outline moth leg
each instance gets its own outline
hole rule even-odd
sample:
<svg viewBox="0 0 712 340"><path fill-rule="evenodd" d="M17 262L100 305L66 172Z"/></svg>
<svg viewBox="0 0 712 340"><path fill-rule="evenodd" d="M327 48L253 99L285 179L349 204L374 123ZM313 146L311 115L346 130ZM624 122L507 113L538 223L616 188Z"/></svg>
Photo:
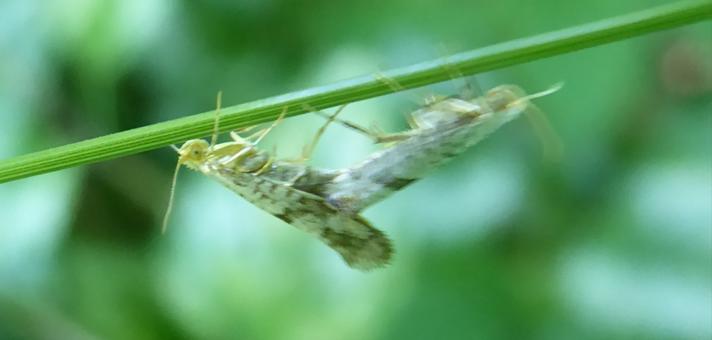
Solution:
<svg viewBox="0 0 712 340"><path fill-rule="evenodd" d="M459 97L465 100L470 100L478 97L482 95L483 93L482 89L476 81L474 83L467 80L466 78L458 68L450 63L447 59L447 57L444 57L445 61L442 66L448 73L451 79L462 79L463 84L461 87L457 86L456 87L458 91ZM444 51L446 53L443 55L451 55Z"/></svg>
<svg viewBox="0 0 712 340"><path fill-rule="evenodd" d="M394 79L387 76L380 72L374 73L374 78L380 82L388 86L394 93L404 91L407 89L399 83ZM413 96L412 94L408 94L408 100L413 104L417 106L421 106L424 104L420 97L429 97L424 95L422 96Z"/></svg>
<svg viewBox="0 0 712 340"><path fill-rule="evenodd" d="M376 133L377 137L373 137L373 131L366 130L371 138L373 139L378 143L382 143L402 140L407 138L410 136L407 132L403 133L396 133L390 134ZM424 95L422 100L413 100L420 108L432 106L450 97L432 93L428 93L430 94ZM394 79L386 76L381 73L377 73L375 76L376 79L388 85L394 92L406 89ZM404 116L407 123L411 130L416 130L421 128L417 122L413 117L412 113L405 113ZM454 79L454 74L458 74L462 78L462 73L454 73L450 67L449 63L445 63L444 67L445 67ZM351 129L359 130L358 126ZM365 130L362 127L361 130Z"/></svg>
<svg viewBox="0 0 712 340"><path fill-rule="evenodd" d="M358 127L351 126L351 128L363 132L365 132L378 143L396 142L405 139L409 138L411 134L408 132L395 133L391 134L380 133ZM419 107L428 107L436 104L451 97L431 93L423 96L423 99L414 101ZM394 92L406 89L394 79L386 76L381 73L377 73L375 76L376 79L388 85ZM417 130L421 128L415 119L413 118L412 113L405 113L405 119L411 130ZM453 79L456 78L463 77L463 75L446 62L443 66L446 69ZM469 85L466 81L466 88L471 89ZM470 97L472 96L467 96L463 95L463 97Z"/></svg>
<svg viewBox="0 0 712 340"><path fill-rule="evenodd" d="M220 114L222 98L222 91L218 91L217 95L216 96L216 106L214 122L213 127L213 131L212 133L210 146L213 147L212 146L216 145L218 138L219 128Z"/></svg>
<svg viewBox="0 0 712 340"><path fill-rule="evenodd" d="M346 127L362 134L373 140L377 144L405 139L409 136L405 134L401 133L384 133L375 123L371 128L367 128L347 120L337 118L333 118L329 115L310 107L308 109L321 117L331 121L336 122Z"/></svg>
<svg viewBox="0 0 712 340"><path fill-rule="evenodd" d="M270 157L259 170L254 173L255 176L258 176L270 169L273 163L273 159Z"/></svg>
<svg viewBox="0 0 712 340"><path fill-rule="evenodd" d="M256 126L252 126L231 131L229 134L232 140L236 142L244 142L246 141L254 145L258 144L270 131L282 121L287 112L287 108L285 107L279 117L268 128L264 128L260 129L246 137L240 136L240 133L249 131L254 129Z"/></svg>
<svg viewBox="0 0 712 340"><path fill-rule="evenodd" d="M254 126L245 127L234 130L232 130L236 132L237 133L245 133L250 131L256 128L258 126L256 125L252 125Z"/></svg>
<svg viewBox="0 0 712 340"><path fill-rule="evenodd" d="M306 171L306 170L303 169L297 173L289 179L285 181L285 185L292 187L294 186L297 181L305 175Z"/></svg>
<svg viewBox="0 0 712 340"><path fill-rule="evenodd" d="M314 150L320 139L323 135L327 128L336 118L343 110L347 104L344 104L337 109L332 115L328 116L327 121L318 129L311 142L303 148L302 154L299 161L304 162L310 158ZM309 106L305 104L306 108Z"/></svg>
<svg viewBox="0 0 712 340"><path fill-rule="evenodd" d="M405 90L405 88L399 83L394 79L387 76L380 72L376 72L374 76L377 80L389 86L393 92L397 92Z"/></svg>
<svg viewBox="0 0 712 340"><path fill-rule="evenodd" d="M443 60L442 66L448 73L451 79L462 79L463 84L461 88L458 86L457 90L460 98L469 101L485 94L475 77L466 77L457 66L450 62L447 56L453 55L453 53L447 49L445 45L441 44L439 49Z"/></svg>
<svg viewBox="0 0 712 340"><path fill-rule="evenodd" d="M263 128L246 137L243 137L239 135L238 131L232 131L230 132L230 136L234 141L238 142L242 142L247 141L253 144L254 144L253 140L255 140L260 136L266 133L267 128Z"/></svg>
<svg viewBox="0 0 712 340"><path fill-rule="evenodd" d="M416 119L414 119L413 112L408 112L410 113L405 113L403 114L404 118L408 125L411 130L416 130L421 129L421 127L418 123Z"/></svg>
<svg viewBox="0 0 712 340"><path fill-rule="evenodd" d="M280 115L268 128L262 131L261 132L257 138L252 144L257 145L270 131L280 123L281 123L285 116L289 108L285 106Z"/></svg>
<svg viewBox="0 0 712 340"><path fill-rule="evenodd" d="M418 106L429 106L451 97L437 94L431 92L421 96L423 99L411 97L409 100ZM394 79L386 76L381 73L376 73L374 77L379 81L389 86L393 92L397 92L407 90L403 86ZM449 74L452 79L464 77L462 73L453 68L449 63L445 63L443 66ZM468 95L463 92L460 92L461 98L470 99L477 97L472 95ZM475 92L467 81L465 81L465 86L467 92Z"/></svg>
<svg viewBox="0 0 712 340"><path fill-rule="evenodd" d="M376 133L368 128L363 127L355 123L346 120L334 118L320 111L312 110L311 111L324 118L328 120L334 121L341 124L346 127L368 136L369 138L376 139L377 133Z"/></svg>

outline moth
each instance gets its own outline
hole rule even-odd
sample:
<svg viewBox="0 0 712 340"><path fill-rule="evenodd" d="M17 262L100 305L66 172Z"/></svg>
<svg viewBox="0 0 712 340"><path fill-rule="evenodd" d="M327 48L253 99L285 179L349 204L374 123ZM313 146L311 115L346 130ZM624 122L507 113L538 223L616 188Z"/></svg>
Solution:
<svg viewBox="0 0 712 340"><path fill-rule="evenodd" d="M321 191L320 187L333 179L335 173L310 167L301 162L295 161L276 160L271 154L256 147L259 141L283 118L287 111L283 111L282 116L270 127L244 139L236 132L230 132L231 141L216 144L220 109L220 96L219 94L212 143L202 139L189 140L176 150L179 156L173 181L174 186L181 165L202 173L236 193L251 203L289 224L316 237L340 254L348 266L361 270L369 270L384 266L389 262L393 252L390 241L385 234L371 225L368 221L358 214L345 214L326 202L323 197L313 193ZM308 156L324 130L332 120L330 119L319 131L303 156ZM164 222L164 231L171 210L174 189L171 189L171 197ZM340 109L331 118L336 118ZM308 188L311 192L297 188Z"/></svg>
<svg viewBox="0 0 712 340"><path fill-rule="evenodd" d="M410 129L399 133L386 134L373 131L344 120L337 121L370 137L377 143L389 144L386 148L376 152L363 161L353 166L340 170L336 176L319 188L326 202L340 211L349 214L357 214L364 209L412 183L463 152L527 110L537 110L529 100L556 92L562 87L560 83L550 89L527 96L522 89L514 85L504 85L493 88L482 96L473 98L453 97L432 100L408 115Z"/></svg>

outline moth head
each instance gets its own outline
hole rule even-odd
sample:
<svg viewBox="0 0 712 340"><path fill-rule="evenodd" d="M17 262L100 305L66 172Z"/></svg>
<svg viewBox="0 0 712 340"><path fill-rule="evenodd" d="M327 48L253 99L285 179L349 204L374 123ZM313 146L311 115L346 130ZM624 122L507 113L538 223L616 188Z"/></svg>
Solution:
<svg viewBox="0 0 712 340"><path fill-rule="evenodd" d="M521 112L527 106L528 101L523 90L517 86L513 85L502 85L491 89L486 93L485 98L486 101L491 110L495 112L499 112L510 111L510 109L520 109L515 111Z"/></svg>
<svg viewBox="0 0 712 340"><path fill-rule="evenodd" d="M515 85L501 85L489 90L485 96L486 103L495 114L511 119L522 113L529 113L529 111L539 111L531 102L532 99L542 97L556 92L562 88L563 84L559 83L546 90L534 94L528 95L519 87Z"/></svg>
<svg viewBox="0 0 712 340"><path fill-rule="evenodd" d="M504 85L498 86L488 91L486 95L487 102L494 111L507 110L515 109L513 110L523 111L533 104L529 100L549 95L558 91L563 87L563 83L558 83L543 91L528 95L519 87L515 85Z"/></svg>
<svg viewBox="0 0 712 340"><path fill-rule="evenodd" d="M170 145L179 154L179 158L174 171L167 208L164 217L161 231L165 234L171 212L175 195L175 188L179 171L182 164L194 170L199 170L200 166L206 161L211 151L217 140L219 129L219 116L221 105L222 91L217 93L216 103L215 118L213 130L212 140L210 144L206 141L201 139L194 139L186 141L180 148Z"/></svg>
<svg viewBox="0 0 712 340"><path fill-rule="evenodd" d="M178 163L183 164L193 169L197 169L207 158L210 148L210 144L206 141L202 139L194 139L185 142L177 151L179 155Z"/></svg>
<svg viewBox="0 0 712 340"><path fill-rule="evenodd" d="M520 88L514 85L504 85L493 88L486 95L486 102L490 107L495 117L502 121L509 121L523 113L528 117L533 127L541 142L544 153L544 158L553 161L558 161L561 157L563 150L563 145L550 125L546 116L531 100L549 95L558 91L563 87L563 83L558 83L543 91L528 95Z"/></svg>

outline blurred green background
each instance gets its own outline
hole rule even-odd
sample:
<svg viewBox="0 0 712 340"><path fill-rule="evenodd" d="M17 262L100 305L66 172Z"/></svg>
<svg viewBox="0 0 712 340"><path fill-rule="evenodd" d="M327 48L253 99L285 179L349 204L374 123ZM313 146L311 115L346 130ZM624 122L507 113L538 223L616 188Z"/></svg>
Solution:
<svg viewBox="0 0 712 340"><path fill-rule="evenodd" d="M365 216L394 239L397 254L389 268L368 273L352 271L326 246L249 204L208 178L185 170L178 179L176 209L167 235L159 231L176 157L171 148L29 178L0 185L0 339L592 339L615 338L710 339L712 331L712 25L707 22L477 75L476 83L484 89L511 82L533 93L564 80L564 90L537 101L566 146L560 163L544 161L539 141L526 119L514 121L442 169L365 211ZM223 89L226 106L445 56L453 53L653 7L666 1L445 1L333 2L113 0L1 1L0 8L0 159L213 109L216 92ZM433 93L454 94L463 85L460 79L441 84L352 104L343 117L364 124L376 122L390 132L405 128L402 114L414 109L411 99ZM334 125L319 146L313 164L338 168L356 162L378 147L351 131ZM306 114L286 121L270 136L264 147L277 146L280 157L294 157L322 121Z"/></svg>

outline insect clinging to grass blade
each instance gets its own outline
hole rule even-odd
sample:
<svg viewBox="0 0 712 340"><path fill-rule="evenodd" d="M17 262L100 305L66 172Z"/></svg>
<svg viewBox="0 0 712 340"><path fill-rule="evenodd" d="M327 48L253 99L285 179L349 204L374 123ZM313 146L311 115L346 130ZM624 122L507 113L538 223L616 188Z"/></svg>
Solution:
<svg viewBox="0 0 712 340"><path fill-rule="evenodd" d="M231 133L232 141L216 144L219 119L220 95L218 95L215 125L211 144L201 139L189 140L175 150L180 154L174 177L173 184L181 165L200 172L235 192L253 204L284 221L316 237L338 252L350 267L362 270L368 270L384 266L388 263L392 253L390 240L379 230L371 226L367 220L357 214L344 214L328 204L321 196L296 188L299 187L310 188L314 191L322 191L319 187L333 178L334 173L309 167L301 162L275 160L270 154L257 148L256 144L286 115L286 108L279 119L269 127L249 137L244 138L235 133ZM326 127L341 110L342 106L319 131L302 158L306 159ZM171 198L164 222L165 229L172 204L173 190L171 188Z"/></svg>
<svg viewBox="0 0 712 340"><path fill-rule="evenodd" d="M386 148L376 152L360 163L340 171L338 175L325 185L323 195L328 203L340 210L354 215L369 206L426 175L427 173L458 155L525 111L530 110L538 110L529 100L550 94L559 90L562 85L558 84L547 90L527 96L519 87L512 85L502 85L489 90L484 96L470 99L455 97L449 97L432 101L408 116L411 129L403 132L390 134L378 133L343 120L337 120L346 126L366 134L376 142L388 144Z"/></svg>

